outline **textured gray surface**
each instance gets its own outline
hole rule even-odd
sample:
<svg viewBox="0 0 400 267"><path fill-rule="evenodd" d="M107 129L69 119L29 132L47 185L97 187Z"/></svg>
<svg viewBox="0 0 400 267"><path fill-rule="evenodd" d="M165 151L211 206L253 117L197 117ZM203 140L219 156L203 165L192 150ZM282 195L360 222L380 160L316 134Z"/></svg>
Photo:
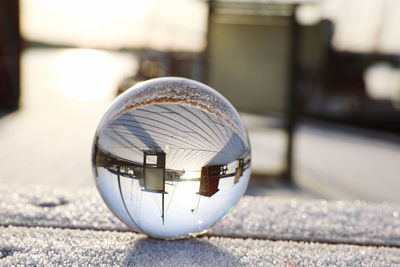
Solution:
<svg viewBox="0 0 400 267"><path fill-rule="evenodd" d="M400 205L385 203L380 204L363 202L329 201L310 199L294 199L274 197L259 197L245 196L224 220L210 229L209 235L214 236L266 239L314 241L333 243L351 243L371 245L385 245L400 246ZM127 229L105 206L94 188L75 190L62 189L56 190L50 188L36 187L28 187L20 188L9 186L0 186L0 223L4 225L25 226L38 226L70 228L126 231Z"/></svg>
<svg viewBox="0 0 400 267"><path fill-rule="evenodd" d="M83 266L102 265L162 266L325 266L329 265L346 266L393 266L400 263L400 250L396 248L372 247L363 247L351 245L333 245L297 242L292 242L246 239L236 239L216 237L194 239L177 241L163 241L147 238L140 234L105 231L77 230L68 230L37 228L11 227L7 228L0 228L0 265L68 265Z"/></svg>

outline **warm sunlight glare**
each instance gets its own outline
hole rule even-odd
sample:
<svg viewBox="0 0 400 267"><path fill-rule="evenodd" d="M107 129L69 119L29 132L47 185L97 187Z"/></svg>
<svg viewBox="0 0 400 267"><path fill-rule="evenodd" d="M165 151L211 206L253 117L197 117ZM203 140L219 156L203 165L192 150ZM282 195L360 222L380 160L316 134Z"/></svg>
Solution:
<svg viewBox="0 0 400 267"><path fill-rule="evenodd" d="M117 69L115 60L106 52L88 49L69 49L62 53L54 64L55 72L57 76L58 87L64 95L79 101L89 101L105 97L108 93L115 85L116 68Z"/></svg>
<svg viewBox="0 0 400 267"><path fill-rule="evenodd" d="M21 0L21 31L24 38L28 40L56 44L63 44L88 48L118 49L128 47L150 47L159 49L186 50L199 51L204 48L206 24L207 7L206 2L194 0L121 0L114 1L98 0L61 0L57 1L47 0Z"/></svg>
<svg viewBox="0 0 400 267"><path fill-rule="evenodd" d="M183 175L180 177L183 179L191 179L200 178L201 174L201 172L199 171L185 171Z"/></svg>

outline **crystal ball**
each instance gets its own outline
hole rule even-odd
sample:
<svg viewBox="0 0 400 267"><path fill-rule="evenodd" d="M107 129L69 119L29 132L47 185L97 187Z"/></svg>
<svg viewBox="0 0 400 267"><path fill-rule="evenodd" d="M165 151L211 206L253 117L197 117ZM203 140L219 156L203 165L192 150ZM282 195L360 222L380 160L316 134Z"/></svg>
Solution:
<svg viewBox="0 0 400 267"><path fill-rule="evenodd" d="M228 214L244 193L247 187L250 175L250 146L247 132L235 108L220 94L213 89L201 83L189 79L168 77L155 79L136 84L117 98L103 117L98 126L94 140L92 154L93 172L98 190L110 210L127 225L151 237L166 239L174 239L185 238L201 234Z"/></svg>

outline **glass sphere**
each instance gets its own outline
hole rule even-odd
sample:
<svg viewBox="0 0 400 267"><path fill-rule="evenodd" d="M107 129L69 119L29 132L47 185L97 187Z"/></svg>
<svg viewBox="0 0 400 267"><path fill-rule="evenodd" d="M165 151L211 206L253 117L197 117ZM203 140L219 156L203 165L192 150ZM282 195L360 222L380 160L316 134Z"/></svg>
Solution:
<svg viewBox="0 0 400 267"><path fill-rule="evenodd" d="M250 176L250 148L247 132L236 110L224 97L208 86L192 80L181 78L159 78L137 84L118 97L103 117L97 129L94 141L92 155L93 171L98 189L110 210L126 224L147 235L158 238L173 239L188 237L203 233L226 215L245 192Z"/></svg>

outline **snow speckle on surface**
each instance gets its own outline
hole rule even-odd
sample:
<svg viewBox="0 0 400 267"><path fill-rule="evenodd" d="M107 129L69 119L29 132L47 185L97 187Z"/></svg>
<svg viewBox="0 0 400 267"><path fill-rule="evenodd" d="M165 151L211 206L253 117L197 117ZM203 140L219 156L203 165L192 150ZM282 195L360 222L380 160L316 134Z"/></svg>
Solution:
<svg viewBox="0 0 400 267"><path fill-rule="evenodd" d="M230 214L222 221L208 231L208 236L221 236L235 238L248 238L282 240L309 241L335 243L346 243L371 245L400 246L400 204L388 203L369 203L358 201L328 201L312 199L294 199L274 197L260 197L244 196ZM7 186L0 186L0 225L37 227L41 226L61 228L103 230L129 231L129 229L112 214L104 204L96 190L91 188L75 190L61 189L56 190L51 188L29 186L20 188Z"/></svg>
<svg viewBox="0 0 400 267"><path fill-rule="evenodd" d="M236 239L220 237L211 237L174 241L166 241L147 238L140 234L123 232L62 229L11 227L0 228L0 251L5 254L0 254L0 265L4 266L13 265L70 265L80 266L101 265L162 266L325 266L329 265L350 266L359 266L363 265L376 266L392 266L400 262L400 256L399 249L384 247L367 247L351 245L334 245L300 242L295 242L246 239Z"/></svg>

